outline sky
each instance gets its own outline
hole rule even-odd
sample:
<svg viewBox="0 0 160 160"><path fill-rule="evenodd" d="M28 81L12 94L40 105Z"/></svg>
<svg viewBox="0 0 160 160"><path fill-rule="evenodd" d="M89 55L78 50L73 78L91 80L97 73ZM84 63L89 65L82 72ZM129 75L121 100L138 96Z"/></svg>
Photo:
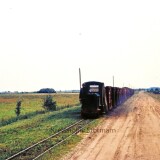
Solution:
<svg viewBox="0 0 160 160"><path fill-rule="evenodd" d="M127 87L138 88L156 86L160 86L160 65L159 61L160 57L160 2L157 0L120 0L59 0L0 0L0 91L36 91L42 88L53 88L56 90L66 90L79 89L79 68L81 69L82 83L88 81L100 81L105 83L105 85L112 85L113 75L115 80L115 86L120 87L126 86Z"/></svg>

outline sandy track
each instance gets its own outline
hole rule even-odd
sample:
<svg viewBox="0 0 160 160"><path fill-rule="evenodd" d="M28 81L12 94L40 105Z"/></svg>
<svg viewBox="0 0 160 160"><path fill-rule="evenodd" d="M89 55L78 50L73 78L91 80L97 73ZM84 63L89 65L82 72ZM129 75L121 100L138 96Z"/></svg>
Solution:
<svg viewBox="0 0 160 160"><path fill-rule="evenodd" d="M122 105L117 108L104 118L104 123L96 130L95 128L94 133L89 133L84 139L65 159L79 160L138 160L160 160L160 102L150 96L146 93L141 92L134 95L129 99Z"/></svg>

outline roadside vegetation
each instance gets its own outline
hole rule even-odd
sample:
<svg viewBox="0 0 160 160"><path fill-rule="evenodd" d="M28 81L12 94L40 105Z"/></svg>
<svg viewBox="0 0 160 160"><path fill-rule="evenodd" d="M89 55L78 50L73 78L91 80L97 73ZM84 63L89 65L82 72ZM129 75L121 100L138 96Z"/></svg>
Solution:
<svg viewBox="0 0 160 160"><path fill-rule="evenodd" d="M150 96L158 100L159 102L160 100L160 94L148 93Z"/></svg>
<svg viewBox="0 0 160 160"><path fill-rule="evenodd" d="M21 120L11 124L1 127L0 128L0 148L1 148L0 152L0 156L3 159L37 142L45 138L46 138L69 125L70 124L80 119L80 107L72 107L72 108L60 110L61 111L49 112L41 115L37 115L28 119Z"/></svg>
<svg viewBox="0 0 160 160"><path fill-rule="evenodd" d="M43 108L48 111L56 111L56 101L54 101L52 96L51 95L47 95L44 99Z"/></svg>
<svg viewBox="0 0 160 160"><path fill-rule="evenodd" d="M73 150L76 146L83 138L86 134L90 133L91 129L97 126L103 122L103 119L95 119L95 120L86 127L85 127L83 131L78 134L73 136L64 143L58 146L54 149L50 150L52 151L46 154L42 157L41 156L41 160L59 160L64 158L67 154Z"/></svg>
<svg viewBox="0 0 160 160"><path fill-rule="evenodd" d="M81 119L80 113L79 94L50 94L52 95L47 97L49 97L49 103L56 105L56 111L49 111L44 108L45 104L44 103L47 98L46 94L23 94L19 95L19 94L15 95L0 95L0 128L0 159L3 160L12 155L34 144L43 139L48 137L53 134L59 131L73 123ZM69 151L83 138L83 134L79 134L74 136L65 143L57 147L50 152L44 155L43 159L58 159ZM88 127L92 127L100 121L97 119Z"/></svg>
<svg viewBox="0 0 160 160"><path fill-rule="evenodd" d="M29 146L42 139L47 137L52 134L58 131L72 123L80 119L80 108L78 94L49 94L51 95L43 94L16 94L18 95L12 94L8 94L4 95L0 95L0 153L1 160ZM55 111L44 108L48 105L53 107L57 107Z"/></svg>

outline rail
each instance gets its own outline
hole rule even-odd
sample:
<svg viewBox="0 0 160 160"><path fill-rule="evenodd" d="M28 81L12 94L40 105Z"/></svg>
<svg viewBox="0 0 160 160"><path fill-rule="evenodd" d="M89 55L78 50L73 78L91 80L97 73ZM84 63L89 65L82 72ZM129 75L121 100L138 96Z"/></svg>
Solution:
<svg viewBox="0 0 160 160"><path fill-rule="evenodd" d="M68 130L72 130L73 132L63 139L63 138L59 141L52 145L48 147L48 146L43 147L48 149L44 150L46 151L40 152L40 154L33 157L34 158L29 158L35 160L39 158L49 151L62 143L67 140L72 136L78 133L87 125L94 120L87 120L81 119L83 120L80 120L69 126L54 134L50 136L49 137L42 140L25 149L24 149L8 158L5 160L9 160L16 159L18 156L20 160L23 157L24 160L26 155L30 155L33 156L33 149L37 147L37 146L41 144L41 145L49 140L52 140L50 139L57 137L55 136L59 136L59 135L64 133ZM76 127L77 125L77 127L75 130L72 128Z"/></svg>

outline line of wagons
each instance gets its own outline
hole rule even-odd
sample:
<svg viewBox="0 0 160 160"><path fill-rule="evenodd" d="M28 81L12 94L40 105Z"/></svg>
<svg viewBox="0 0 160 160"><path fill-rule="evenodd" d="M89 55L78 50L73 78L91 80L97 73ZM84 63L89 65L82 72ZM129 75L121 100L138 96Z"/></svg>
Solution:
<svg viewBox="0 0 160 160"><path fill-rule="evenodd" d="M121 104L131 96L134 94L134 90L130 88L126 87L121 88L108 86L105 86L103 82L91 81L90 81L82 84L82 89L81 87L79 98L81 105L81 116L84 117L97 117L102 114L105 113L106 113L110 110Z"/></svg>

